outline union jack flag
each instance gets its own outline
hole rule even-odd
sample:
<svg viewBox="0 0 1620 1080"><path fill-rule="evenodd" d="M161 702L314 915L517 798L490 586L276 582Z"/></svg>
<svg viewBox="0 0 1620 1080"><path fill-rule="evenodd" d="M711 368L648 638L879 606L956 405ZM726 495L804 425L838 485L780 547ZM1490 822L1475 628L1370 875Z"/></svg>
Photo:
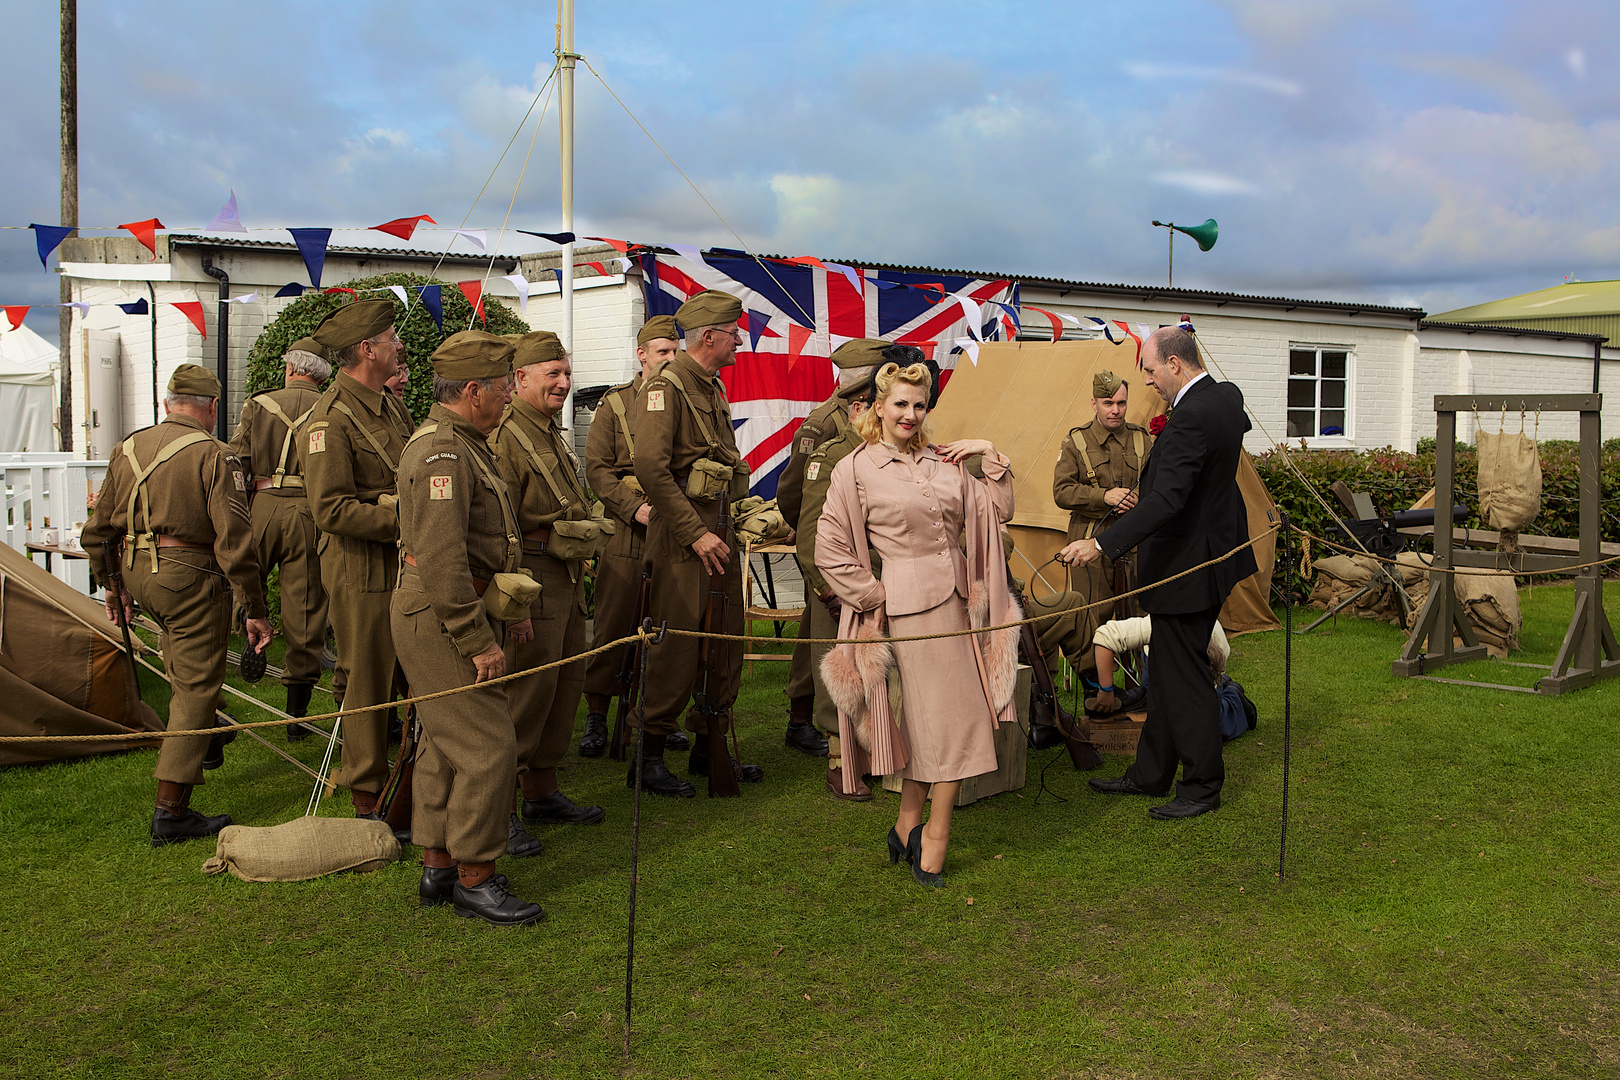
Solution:
<svg viewBox="0 0 1620 1080"><path fill-rule="evenodd" d="M865 269L811 258L760 259L741 251L715 249L705 253L687 247L675 255L644 252L638 256L644 280L648 317L673 313L684 301L708 288L738 296L745 311L738 323L746 333L735 364L720 372L729 396L738 446L750 465L753 493L772 498L795 431L814 407L828 398L836 387L836 370L828 359L835 347L852 338L871 337L917 346L940 366L942 386L965 349L976 354L976 342L1015 336L1019 287L1014 282L947 274Z"/></svg>

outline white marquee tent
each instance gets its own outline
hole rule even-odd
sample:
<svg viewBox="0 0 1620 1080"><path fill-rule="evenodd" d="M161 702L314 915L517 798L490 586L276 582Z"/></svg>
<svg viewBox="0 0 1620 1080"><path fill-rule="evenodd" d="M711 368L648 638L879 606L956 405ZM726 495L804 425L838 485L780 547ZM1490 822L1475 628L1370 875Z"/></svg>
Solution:
<svg viewBox="0 0 1620 1080"><path fill-rule="evenodd" d="M24 324L13 331L0 319L0 452L55 452L59 445L53 422L55 411L54 369L58 359L58 349Z"/></svg>

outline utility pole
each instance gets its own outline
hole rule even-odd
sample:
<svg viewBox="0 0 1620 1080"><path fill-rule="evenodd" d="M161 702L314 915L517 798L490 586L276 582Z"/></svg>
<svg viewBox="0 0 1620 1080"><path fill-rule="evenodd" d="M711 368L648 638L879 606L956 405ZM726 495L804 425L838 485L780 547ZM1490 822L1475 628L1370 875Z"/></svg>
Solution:
<svg viewBox="0 0 1620 1080"><path fill-rule="evenodd" d="M60 0L60 195L61 209L60 224L75 230L67 236L77 236L78 219L77 44L76 21L76 0ZM60 394L58 428L62 451L73 449L71 352L73 308L59 307L59 362ZM72 300L70 281L63 275L59 283L59 302L65 304Z"/></svg>
<svg viewBox="0 0 1620 1080"><path fill-rule="evenodd" d="M574 81L576 62L574 50L574 0L560 0L556 55L559 65L559 107L562 231L572 233L574 229ZM560 284L562 312L561 343L571 358L573 353L573 321L574 242L562 245ZM562 412L562 422L565 429L573 429L574 393L571 385Z"/></svg>

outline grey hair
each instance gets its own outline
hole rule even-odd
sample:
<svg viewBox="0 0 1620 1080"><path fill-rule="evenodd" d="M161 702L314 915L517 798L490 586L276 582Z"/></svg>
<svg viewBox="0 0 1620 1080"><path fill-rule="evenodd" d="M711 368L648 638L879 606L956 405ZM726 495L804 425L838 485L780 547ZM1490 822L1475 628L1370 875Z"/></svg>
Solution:
<svg viewBox="0 0 1620 1080"><path fill-rule="evenodd" d="M446 379L434 374L432 384L433 399L438 403L447 405L455 403L461 399L469 382L475 382L486 392L492 390L496 378L472 379Z"/></svg>
<svg viewBox="0 0 1620 1080"><path fill-rule="evenodd" d="M191 408L206 409L218 399L210 396L181 394L169 394L164 397L165 406L171 410L178 408Z"/></svg>
<svg viewBox="0 0 1620 1080"><path fill-rule="evenodd" d="M288 374L303 376L323 383L330 377L332 369L331 364L324 358L316 354L302 350L291 350L283 358Z"/></svg>
<svg viewBox="0 0 1620 1080"><path fill-rule="evenodd" d="M876 370L876 366L866 366L843 369L839 369L838 384L840 388L846 388L870 377Z"/></svg>

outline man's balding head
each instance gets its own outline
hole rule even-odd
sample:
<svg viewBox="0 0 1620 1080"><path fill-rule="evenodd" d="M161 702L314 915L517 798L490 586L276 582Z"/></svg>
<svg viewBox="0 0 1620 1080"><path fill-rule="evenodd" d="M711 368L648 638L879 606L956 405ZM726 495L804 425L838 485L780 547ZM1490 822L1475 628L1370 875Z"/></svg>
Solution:
<svg viewBox="0 0 1620 1080"><path fill-rule="evenodd" d="M1179 326L1160 327L1143 342L1142 365L1145 382L1154 387L1167 403L1173 403L1180 390L1203 370L1195 339Z"/></svg>

